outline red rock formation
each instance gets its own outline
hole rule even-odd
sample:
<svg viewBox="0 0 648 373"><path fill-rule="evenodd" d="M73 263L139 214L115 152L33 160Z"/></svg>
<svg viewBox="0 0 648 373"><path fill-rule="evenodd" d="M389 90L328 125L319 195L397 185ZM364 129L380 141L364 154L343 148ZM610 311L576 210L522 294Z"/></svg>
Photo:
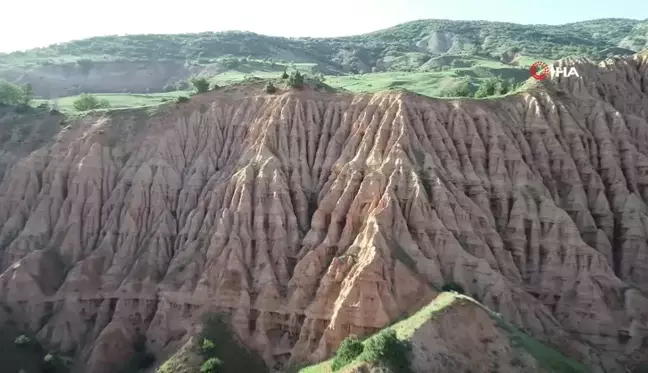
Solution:
<svg viewBox="0 0 648 373"><path fill-rule="evenodd" d="M181 344L195 328L199 315L211 309L231 313L236 332L275 366L325 358L348 333L368 334L430 301L443 284L452 281L510 321L592 365L593 372L621 372L624 362L647 356L648 316L648 209L648 62L638 57L594 65L579 61L563 61L577 66L583 79L563 78L500 100L460 101L436 100L401 92L356 95L321 93L309 90L268 95L255 86L209 93L150 116L134 109L74 123L48 144L33 146L33 152L14 158L0 185L0 242L2 249L0 299L45 339L69 350L78 346L89 372L107 372L129 352L123 349L139 333L145 333L149 347L159 355Z"/></svg>

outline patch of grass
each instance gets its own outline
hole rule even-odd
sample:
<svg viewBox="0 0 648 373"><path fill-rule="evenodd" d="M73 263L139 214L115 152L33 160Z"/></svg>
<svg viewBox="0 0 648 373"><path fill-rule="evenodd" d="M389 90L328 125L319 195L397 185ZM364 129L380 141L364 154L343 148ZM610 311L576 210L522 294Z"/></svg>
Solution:
<svg viewBox="0 0 648 373"><path fill-rule="evenodd" d="M332 359L331 370L336 371L352 362L356 358L363 353L364 347L363 343L359 340L357 336L351 335L343 340L335 354Z"/></svg>
<svg viewBox="0 0 648 373"><path fill-rule="evenodd" d="M397 323L370 337L363 341L364 346L363 351L367 348L368 343L375 343L379 346L385 344L380 339L385 338L385 335L380 333L388 333L387 339L392 339L392 333L399 341L406 341L410 340L416 330L437 313L452 305L458 298L457 294L444 292L439 294L433 301L411 316ZM332 366L333 360L328 360L299 370L299 373L329 373L333 372ZM345 368L350 368L360 361L367 361L369 357L360 356L346 365ZM378 337L379 342L369 342ZM373 351L369 356L373 356ZM396 372L402 372L396 369Z"/></svg>
<svg viewBox="0 0 648 373"><path fill-rule="evenodd" d="M499 327L507 331L513 344L522 348L526 351L544 368L554 373L589 373L589 370L582 364L574 360L567 357L558 351L537 340L505 321L499 316L495 314L491 314L498 324Z"/></svg>
<svg viewBox="0 0 648 373"><path fill-rule="evenodd" d="M109 103L111 108L127 108L149 106L161 104L163 99L173 100L178 97L178 94L183 92L167 92L163 93L148 94L106 93L92 94L99 100L104 100ZM82 96L80 95L64 97L55 100L34 99L32 104L36 106L45 103L51 104L54 102L58 102L59 111L70 112L74 111L74 102Z"/></svg>

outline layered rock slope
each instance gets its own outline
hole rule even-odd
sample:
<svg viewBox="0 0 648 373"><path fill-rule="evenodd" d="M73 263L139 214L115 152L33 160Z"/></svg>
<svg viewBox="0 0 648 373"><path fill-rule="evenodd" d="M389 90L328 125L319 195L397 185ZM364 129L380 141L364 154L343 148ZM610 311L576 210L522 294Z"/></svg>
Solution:
<svg viewBox="0 0 648 373"><path fill-rule="evenodd" d="M622 372L624 365L648 356L648 208L648 61L638 57L595 64L578 61L561 61L576 66L582 76L556 79L524 93L492 101L441 101L402 92L359 95L321 93L308 89L269 95L252 86L207 93L149 116L144 110L120 111L83 119L64 128L46 144L3 150L8 167L0 185L0 302L44 339L78 355L86 372L109 372L132 352L127 347L137 334L145 334L149 348L161 357L195 330L200 313L216 310L230 314L236 332L274 367L327 357L347 334L369 334L429 302L444 283L455 282L505 319L592 366L592 372Z"/></svg>

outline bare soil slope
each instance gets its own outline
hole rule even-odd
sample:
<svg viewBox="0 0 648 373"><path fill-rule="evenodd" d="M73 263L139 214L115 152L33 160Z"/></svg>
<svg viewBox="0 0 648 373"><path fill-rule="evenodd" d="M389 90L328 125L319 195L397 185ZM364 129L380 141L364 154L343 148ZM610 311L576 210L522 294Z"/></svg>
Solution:
<svg viewBox="0 0 648 373"><path fill-rule="evenodd" d="M216 309L232 315L236 332L275 368L328 357L347 334L369 334L430 302L443 284L452 281L508 321L591 366L592 372L624 372L624 365L648 357L648 209L648 61L636 57L594 65L573 60L583 79L563 78L528 92L496 101L439 101L399 91L372 95L331 94L307 90L266 95L257 87L210 92L151 116L138 110L114 112L74 123L48 140L9 160L0 185L0 301L44 339L66 351L76 350L87 372L110 372L133 352L128 349L138 334L145 334L149 349L161 357L185 343L203 312Z"/></svg>

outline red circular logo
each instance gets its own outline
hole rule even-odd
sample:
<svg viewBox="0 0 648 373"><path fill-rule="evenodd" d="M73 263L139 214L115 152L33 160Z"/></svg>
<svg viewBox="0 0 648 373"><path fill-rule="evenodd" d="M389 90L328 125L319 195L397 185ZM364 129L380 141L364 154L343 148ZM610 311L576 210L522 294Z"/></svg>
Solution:
<svg viewBox="0 0 648 373"><path fill-rule="evenodd" d="M531 65L530 72L532 77L537 80L543 80L549 76L549 69L547 64L538 60Z"/></svg>

